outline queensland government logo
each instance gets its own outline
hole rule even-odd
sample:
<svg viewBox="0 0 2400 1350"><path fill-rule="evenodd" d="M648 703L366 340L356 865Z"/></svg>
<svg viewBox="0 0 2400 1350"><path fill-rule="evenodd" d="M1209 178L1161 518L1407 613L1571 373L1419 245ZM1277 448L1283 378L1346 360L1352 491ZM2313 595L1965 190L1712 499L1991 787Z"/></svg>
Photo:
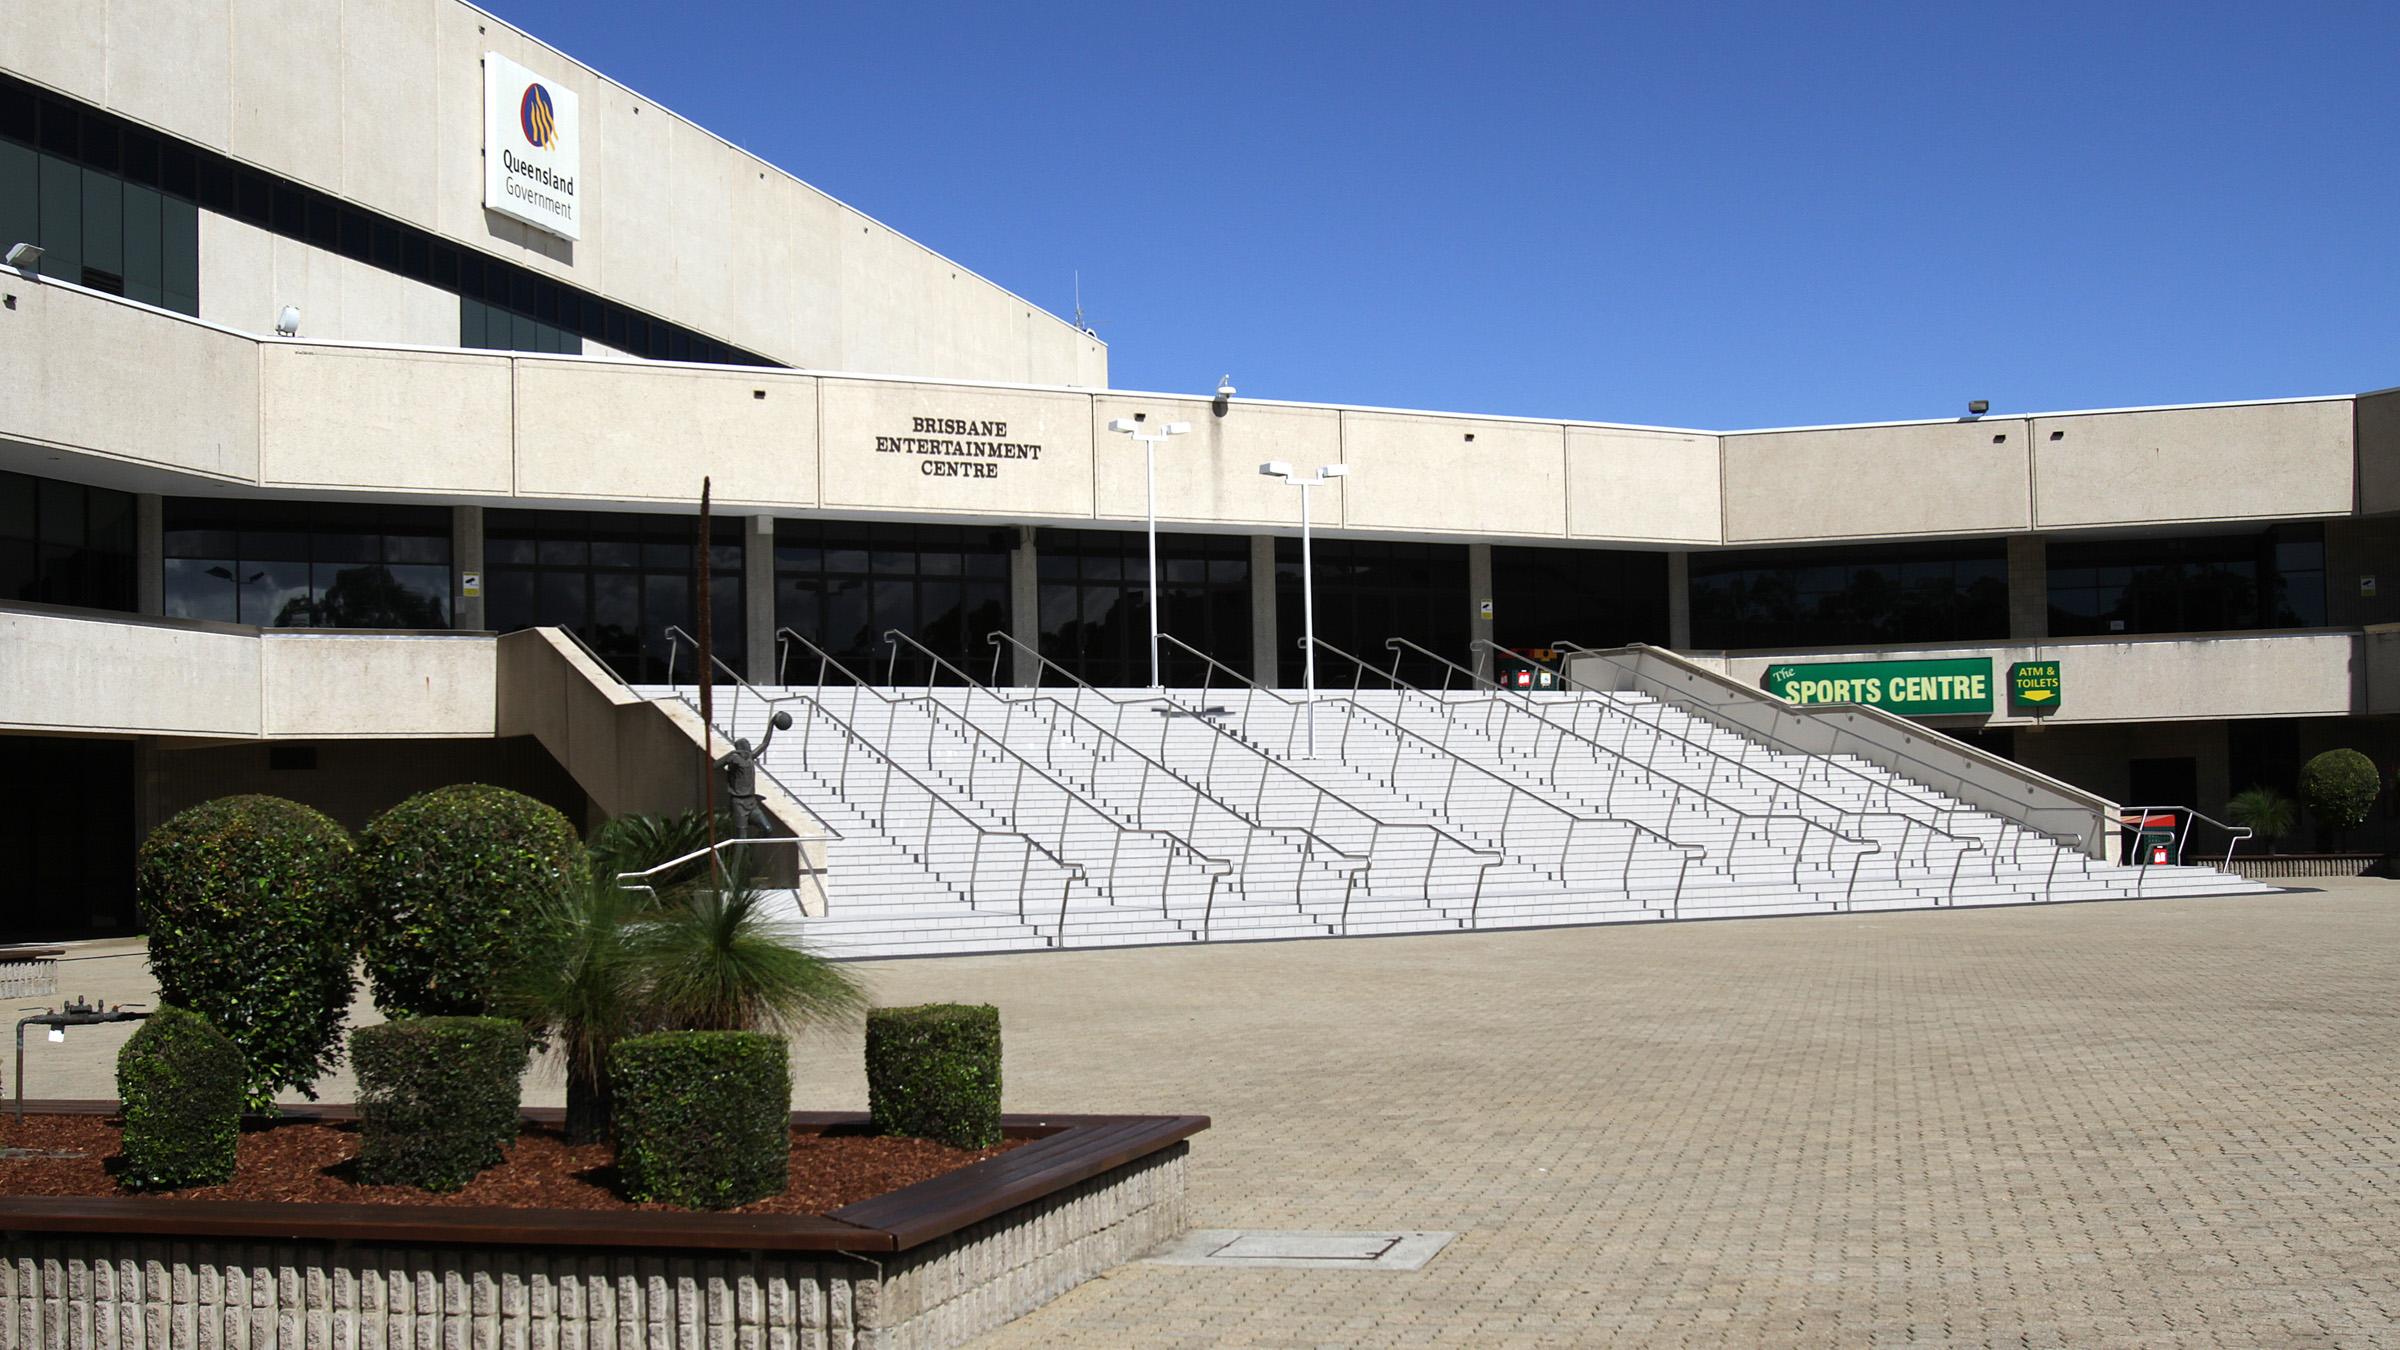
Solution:
<svg viewBox="0 0 2400 1350"><path fill-rule="evenodd" d="M559 135L555 110L549 91L538 82L527 85L520 102L520 124L528 143L536 148L553 149L558 147Z"/></svg>

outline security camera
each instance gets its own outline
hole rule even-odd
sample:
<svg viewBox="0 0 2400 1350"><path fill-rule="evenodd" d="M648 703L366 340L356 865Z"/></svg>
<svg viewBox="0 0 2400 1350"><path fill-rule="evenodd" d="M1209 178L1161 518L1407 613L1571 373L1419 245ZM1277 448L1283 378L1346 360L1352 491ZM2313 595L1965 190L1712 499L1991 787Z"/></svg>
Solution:
<svg viewBox="0 0 2400 1350"><path fill-rule="evenodd" d="M1231 380L1230 374L1221 376L1219 385L1215 391L1218 399L1229 399L1235 396L1237 391Z"/></svg>
<svg viewBox="0 0 2400 1350"><path fill-rule="evenodd" d="M276 321L275 331L279 336L294 337L299 333L300 312L297 306L286 305L281 308Z"/></svg>

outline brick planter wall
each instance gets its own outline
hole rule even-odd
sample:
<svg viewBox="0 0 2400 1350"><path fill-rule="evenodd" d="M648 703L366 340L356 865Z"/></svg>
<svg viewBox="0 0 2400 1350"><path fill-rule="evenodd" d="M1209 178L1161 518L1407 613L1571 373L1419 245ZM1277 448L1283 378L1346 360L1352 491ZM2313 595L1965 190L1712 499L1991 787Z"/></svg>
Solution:
<svg viewBox="0 0 2400 1350"><path fill-rule="evenodd" d="M2233 856L2230 870L2248 878L2266 880L2288 878L2359 877L2379 870L2389 855L2379 853L2267 855L2246 856L2238 853Z"/></svg>
<svg viewBox="0 0 2400 1350"><path fill-rule="evenodd" d="M640 1346L751 1350L901 1350L956 1346L1031 1310L1089 1278L1178 1235L1185 1229L1185 1165L1190 1146L1179 1137L1019 1202L978 1201L965 1169L937 1182L962 1215L995 1210L960 1223L926 1215L907 1189L812 1222L820 1230L838 1215L890 1215L888 1226L854 1226L859 1250L776 1250L775 1216L758 1216L756 1239L677 1243L668 1233L685 1214L593 1212L591 1228L618 1226L618 1236L594 1241L378 1241L371 1207L341 1206L356 1240L322 1234L286 1241L190 1233L190 1215L213 1203L162 1198L0 1203L0 1273L0 1346L118 1350L364 1350L390 1347L603 1350ZM171 1232L118 1232L151 1221Z"/></svg>

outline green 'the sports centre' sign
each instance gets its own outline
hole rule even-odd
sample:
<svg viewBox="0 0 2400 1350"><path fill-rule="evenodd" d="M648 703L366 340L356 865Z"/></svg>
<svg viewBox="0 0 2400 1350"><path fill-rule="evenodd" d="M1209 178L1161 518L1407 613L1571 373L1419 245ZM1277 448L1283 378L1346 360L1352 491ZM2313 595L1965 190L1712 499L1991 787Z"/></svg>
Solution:
<svg viewBox="0 0 2400 1350"><path fill-rule="evenodd" d="M2016 662L2010 666L2010 706L2015 711L2037 714L2052 711L2059 707L2062 694L2061 667L2059 661Z"/></svg>
<svg viewBox="0 0 2400 1350"><path fill-rule="evenodd" d="M1782 664L1769 667L1764 685L1770 693L1794 703L1854 702L1871 705L1902 716L1989 714L1994 710L1993 663L1988 657L1951 659Z"/></svg>

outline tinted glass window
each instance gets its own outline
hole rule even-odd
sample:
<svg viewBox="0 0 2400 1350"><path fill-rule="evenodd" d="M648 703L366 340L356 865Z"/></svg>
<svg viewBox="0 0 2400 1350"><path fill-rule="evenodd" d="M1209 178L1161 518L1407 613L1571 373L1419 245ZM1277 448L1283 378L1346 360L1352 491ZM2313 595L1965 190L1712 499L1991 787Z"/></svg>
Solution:
<svg viewBox="0 0 2400 1350"><path fill-rule="evenodd" d="M689 640L676 647L668 629L696 635L694 595L697 587L696 520L687 515L511 510L486 512L486 623L497 632L548 624L572 629L623 677L637 682L692 681L696 655ZM711 636L715 657L736 673L746 673L746 632L740 560L744 518L718 516L712 521Z"/></svg>
<svg viewBox="0 0 2400 1350"><path fill-rule="evenodd" d="M1963 641L2004 638L2008 628L2006 545L1996 539L1935 544L1693 554L1690 565L1693 645L1703 649L1744 649Z"/></svg>
<svg viewBox="0 0 2400 1350"><path fill-rule="evenodd" d="M449 514L442 508L169 497L163 507L165 612L172 616L222 620L276 627L439 629L452 625Z"/></svg>
<svg viewBox="0 0 2400 1350"><path fill-rule="evenodd" d="M1467 547L1458 545L1319 539L1312 543L1317 638L1366 662L1389 664L1384 640L1400 636L1461 665L1469 661L1470 616ZM1279 537L1276 544L1280 683L1294 688L1304 682L1303 654L1299 645L1304 628L1299 540ZM1319 685L1350 684L1357 671L1348 661L1319 649L1317 664Z"/></svg>
<svg viewBox="0 0 2400 1350"><path fill-rule="evenodd" d="M2325 621L2325 560L2321 525L2304 523L2250 533L2174 538L2053 541L2046 547L2051 633L2057 636L2206 631L2321 626Z"/></svg>
<svg viewBox="0 0 2400 1350"><path fill-rule="evenodd" d="M911 683L958 678L906 644L886 644L882 634L894 629L909 635L979 681L991 681L994 649L987 634L1010 629L1008 553L1016 531L993 527L801 521L779 521L776 532L776 623L806 638L863 679ZM810 684L819 681L818 656L779 639L780 680Z"/></svg>
<svg viewBox="0 0 2400 1350"><path fill-rule="evenodd" d="M133 495L61 481L0 472L0 598L132 612L137 604L133 552Z"/></svg>

